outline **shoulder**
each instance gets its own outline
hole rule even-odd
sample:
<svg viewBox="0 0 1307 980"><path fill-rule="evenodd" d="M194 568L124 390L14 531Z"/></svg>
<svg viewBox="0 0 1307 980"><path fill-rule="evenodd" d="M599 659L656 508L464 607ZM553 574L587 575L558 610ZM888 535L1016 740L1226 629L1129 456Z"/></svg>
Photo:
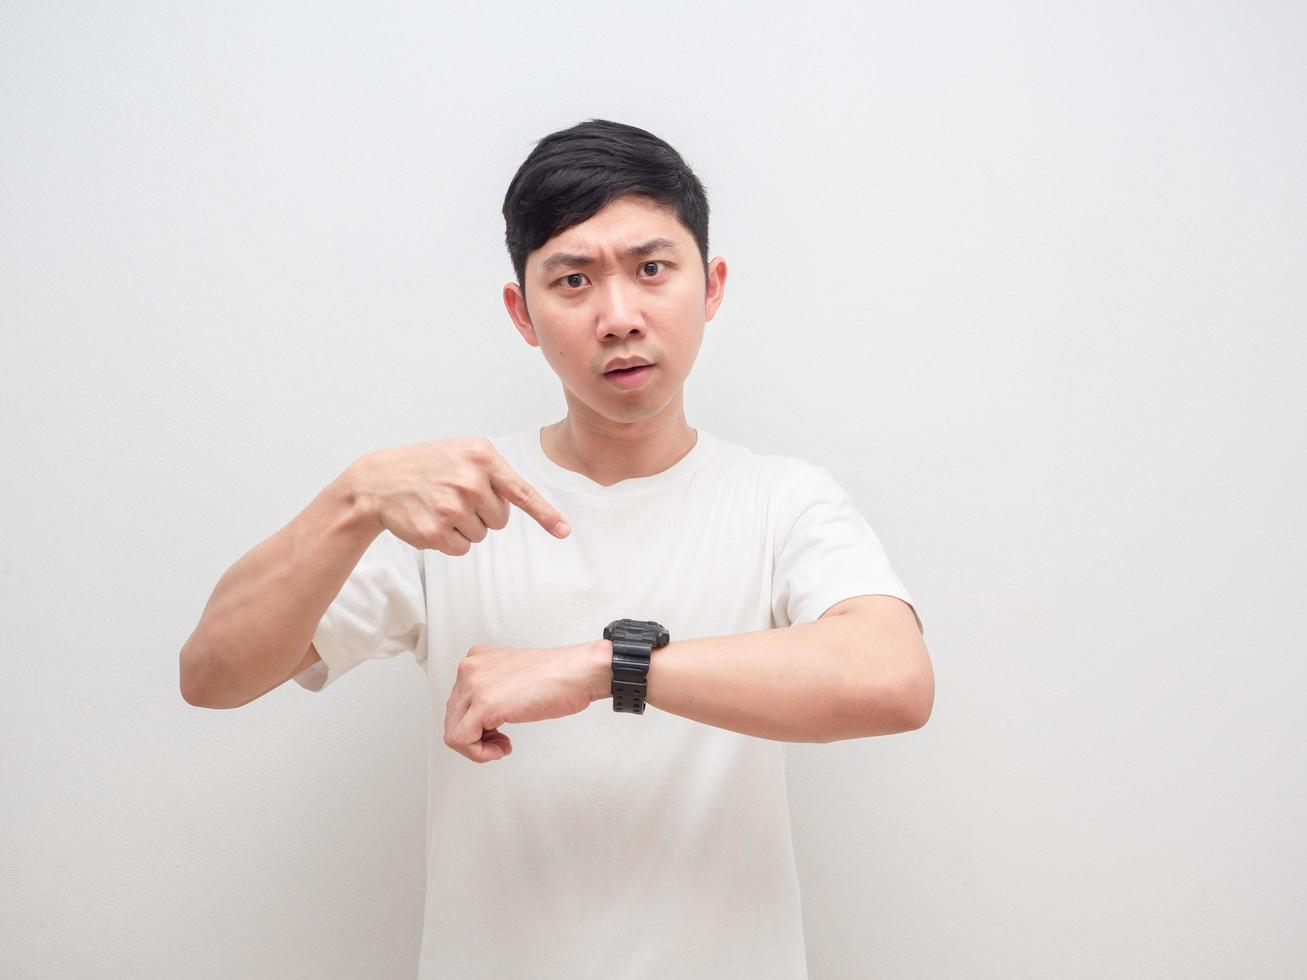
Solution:
<svg viewBox="0 0 1307 980"><path fill-rule="evenodd" d="M778 453L758 451L748 446L727 440L708 432L711 443L714 460L722 467L742 474L747 474L761 480L780 483L802 477L805 471L810 471L815 465L799 457Z"/></svg>
<svg viewBox="0 0 1307 980"><path fill-rule="evenodd" d="M767 523L778 537L785 537L805 514L825 505L840 505L848 497L845 489L830 469L804 457L774 452L758 452L739 446L740 452L722 458L735 479L737 490L745 488L764 504Z"/></svg>
<svg viewBox="0 0 1307 980"><path fill-rule="evenodd" d="M742 482L750 483L780 509L834 493L843 493L843 488L835 473L829 468L804 457L776 452L763 452L713 436L714 456L719 473L727 473Z"/></svg>
<svg viewBox="0 0 1307 980"><path fill-rule="evenodd" d="M810 535L820 528L847 527L861 518L861 511L851 492L831 468L807 458L785 454L768 454L761 457L770 472L770 509L772 526L780 541L789 541L795 534Z"/></svg>
<svg viewBox="0 0 1307 980"><path fill-rule="evenodd" d="M775 494L787 501L823 493L840 486L834 473L828 468L805 458L787 454L771 453L758 455L761 466L765 468Z"/></svg>

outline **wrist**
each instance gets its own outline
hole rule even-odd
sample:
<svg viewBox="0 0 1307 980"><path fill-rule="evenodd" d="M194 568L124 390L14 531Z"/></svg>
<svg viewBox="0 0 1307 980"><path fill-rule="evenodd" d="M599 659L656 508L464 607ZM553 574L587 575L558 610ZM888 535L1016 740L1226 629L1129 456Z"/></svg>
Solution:
<svg viewBox="0 0 1307 980"><path fill-rule="evenodd" d="M350 523L357 528L361 529L366 527L379 533L386 529L381 523L375 507L375 498L367 489L368 485L364 471L369 456L365 455L358 458L341 473L335 482L341 499L348 511Z"/></svg>
<svg viewBox="0 0 1307 980"><path fill-rule="evenodd" d="M590 699L592 703L597 700L611 698L612 688L612 641L601 638L590 642L587 646L589 665L588 676L590 680Z"/></svg>

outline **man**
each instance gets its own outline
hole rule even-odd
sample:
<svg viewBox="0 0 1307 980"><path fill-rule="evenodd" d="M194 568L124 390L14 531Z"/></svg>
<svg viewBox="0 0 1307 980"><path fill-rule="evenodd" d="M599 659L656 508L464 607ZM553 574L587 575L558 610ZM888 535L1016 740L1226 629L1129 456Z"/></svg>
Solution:
<svg viewBox="0 0 1307 980"><path fill-rule="evenodd" d="M502 206L516 279L503 288L507 313L562 381L568 412L560 422L494 438L458 437L371 452L357 460L288 525L224 574L182 655L183 693L192 705L238 707L293 677L306 690L321 691L365 660L411 653L424 670L434 707L426 848L428 879L420 973L424 977L796 978L806 976L801 914L788 817L782 743L833 741L914 730L930 717L935 684L919 618L874 532L829 470L794 457L756 453L686 424L682 388L725 289L726 263L707 254L708 204L701 184L675 149L645 130L596 118L542 138L514 176ZM509 522L510 504L531 517Z"/></svg>

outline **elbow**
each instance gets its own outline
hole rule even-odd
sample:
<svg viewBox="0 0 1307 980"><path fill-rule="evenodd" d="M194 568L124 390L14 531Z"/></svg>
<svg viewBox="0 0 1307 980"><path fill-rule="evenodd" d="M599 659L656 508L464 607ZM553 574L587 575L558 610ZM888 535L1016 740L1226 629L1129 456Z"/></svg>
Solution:
<svg viewBox="0 0 1307 980"><path fill-rule="evenodd" d="M199 707L203 706L200 694L200 687L194 675L194 670L187 665L183 659L179 672L180 674L179 688L182 699L188 704Z"/></svg>
<svg viewBox="0 0 1307 980"><path fill-rule="evenodd" d="M198 707L211 707L205 695L208 684L209 667L206 659L197 655L187 647L183 647L179 659L179 688L182 699L188 704Z"/></svg>
<svg viewBox="0 0 1307 980"><path fill-rule="evenodd" d="M903 685L897 700L900 707L901 731L919 730L928 722L932 714L935 688L933 670L927 658L921 667L908 682Z"/></svg>

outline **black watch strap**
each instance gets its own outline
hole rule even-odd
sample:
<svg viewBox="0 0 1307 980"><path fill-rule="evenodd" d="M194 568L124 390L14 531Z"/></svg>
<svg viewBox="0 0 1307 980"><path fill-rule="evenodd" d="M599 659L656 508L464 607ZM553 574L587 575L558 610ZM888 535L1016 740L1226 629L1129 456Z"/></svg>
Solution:
<svg viewBox="0 0 1307 980"><path fill-rule="evenodd" d="M657 622L624 618L612 621L603 631L603 638L612 641L612 698L614 711L640 714L644 713L648 674L652 651L668 644L670 640L669 631Z"/></svg>

